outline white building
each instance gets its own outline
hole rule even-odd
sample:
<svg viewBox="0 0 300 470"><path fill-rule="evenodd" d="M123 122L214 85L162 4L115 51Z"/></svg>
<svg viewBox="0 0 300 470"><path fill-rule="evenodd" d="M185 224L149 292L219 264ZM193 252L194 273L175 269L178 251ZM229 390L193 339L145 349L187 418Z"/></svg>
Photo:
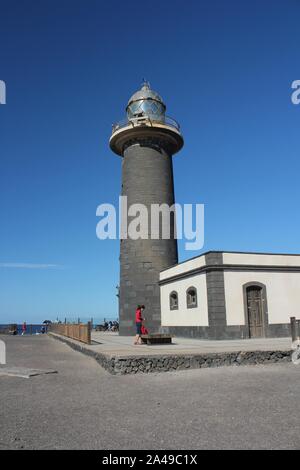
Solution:
<svg viewBox="0 0 300 470"><path fill-rule="evenodd" d="M290 336L290 316L300 317L300 255L223 252L212 251L173 266L160 273L161 315L161 322L163 330L179 336L195 337L211 339L235 339L242 338Z"/></svg>

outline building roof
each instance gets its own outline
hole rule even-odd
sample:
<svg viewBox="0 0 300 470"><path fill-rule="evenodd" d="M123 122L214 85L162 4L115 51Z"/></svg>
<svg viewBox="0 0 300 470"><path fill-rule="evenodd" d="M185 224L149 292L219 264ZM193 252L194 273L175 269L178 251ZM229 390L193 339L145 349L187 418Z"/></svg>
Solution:
<svg viewBox="0 0 300 470"><path fill-rule="evenodd" d="M295 271L300 272L300 254L243 252L225 251L209 251L172 266L160 272L160 282L171 282L179 277L192 275L209 271L210 270L256 270Z"/></svg>

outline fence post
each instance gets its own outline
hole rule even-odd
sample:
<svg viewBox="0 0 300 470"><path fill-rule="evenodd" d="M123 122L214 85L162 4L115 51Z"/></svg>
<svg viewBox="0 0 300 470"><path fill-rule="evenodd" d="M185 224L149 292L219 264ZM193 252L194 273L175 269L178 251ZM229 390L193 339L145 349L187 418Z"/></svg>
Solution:
<svg viewBox="0 0 300 470"><path fill-rule="evenodd" d="M292 338L292 342L296 341L297 334L296 331L296 318L294 317L290 317L291 333Z"/></svg>
<svg viewBox="0 0 300 470"><path fill-rule="evenodd" d="M87 343L90 344L91 344L91 335L92 323L89 321L87 324Z"/></svg>
<svg viewBox="0 0 300 470"><path fill-rule="evenodd" d="M296 322L296 339L298 340L300 336L300 319L297 319Z"/></svg>

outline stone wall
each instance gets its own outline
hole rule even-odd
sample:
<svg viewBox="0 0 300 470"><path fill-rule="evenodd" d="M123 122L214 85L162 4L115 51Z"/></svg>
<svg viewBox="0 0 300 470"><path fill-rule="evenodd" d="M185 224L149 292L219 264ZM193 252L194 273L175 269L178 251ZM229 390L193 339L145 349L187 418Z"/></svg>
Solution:
<svg viewBox="0 0 300 470"><path fill-rule="evenodd" d="M206 368L211 367L231 366L252 365L273 363L280 362L290 362L291 358L291 351L249 351L225 353L215 353L187 355L173 354L175 355L164 355L130 356L122 357L99 353L93 351L83 345L59 336L51 334L51 336L66 343L74 349L94 358L100 365L110 373L114 375L119 375L143 373L154 373Z"/></svg>

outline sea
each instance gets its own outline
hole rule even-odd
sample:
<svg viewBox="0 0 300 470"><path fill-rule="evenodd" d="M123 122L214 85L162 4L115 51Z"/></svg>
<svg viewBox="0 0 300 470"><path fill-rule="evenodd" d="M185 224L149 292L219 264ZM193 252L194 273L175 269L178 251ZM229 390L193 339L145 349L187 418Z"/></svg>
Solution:
<svg viewBox="0 0 300 470"><path fill-rule="evenodd" d="M38 324L27 324L26 334L34 334L41 333L41 330L43 326L46 327L46 325ZM18 334L22 334L22 324L18 324L17 327ZM8 328L10 324L0 324L0 330Z"/></svg>

